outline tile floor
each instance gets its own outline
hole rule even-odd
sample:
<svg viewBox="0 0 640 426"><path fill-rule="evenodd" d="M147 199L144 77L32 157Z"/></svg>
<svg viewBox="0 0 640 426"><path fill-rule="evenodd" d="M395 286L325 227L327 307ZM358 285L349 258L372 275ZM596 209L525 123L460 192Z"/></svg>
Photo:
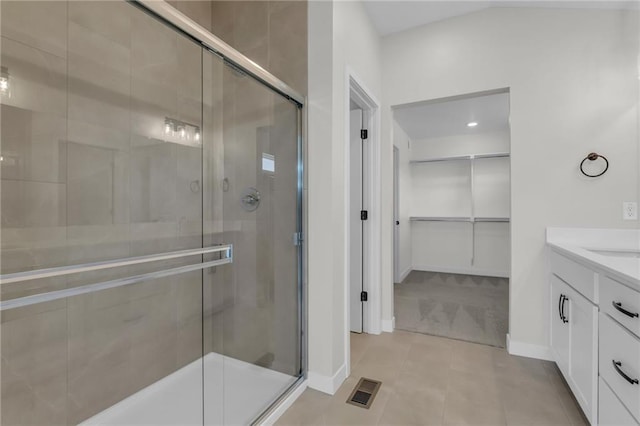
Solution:
<svg viewBox="0 0 640 426"><path fill-rule="evenodd" d="M508 355L504 349L415 333L397 331L380 335L351 334L351 375L333 397L308 388L279 420L278 425L519 425L588 425L554 363ZM367 410L344 403L360 376L381 380L383 384L371 408Z"/></svg>
<svg viewBox="0 0 640 426"><path fill-rule="evenodd" d="M505 348L505 337L508 331L508 311L509 281L505 278L488 277L420 271L412 271L403 282L394 285L394 309L397 329L447 337Z"/></svg>

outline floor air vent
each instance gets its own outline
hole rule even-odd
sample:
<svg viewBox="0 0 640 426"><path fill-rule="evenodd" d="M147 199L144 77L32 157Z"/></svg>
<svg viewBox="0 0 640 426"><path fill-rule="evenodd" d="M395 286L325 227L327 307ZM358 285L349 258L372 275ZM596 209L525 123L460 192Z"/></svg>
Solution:
<svg viewBox="0 0 640 426"><path fill-rule="evenodd" d="M346 402L359 407L369 409L377 393L381 386L382 382L365 378L361 378L354 389Z"/></svg>

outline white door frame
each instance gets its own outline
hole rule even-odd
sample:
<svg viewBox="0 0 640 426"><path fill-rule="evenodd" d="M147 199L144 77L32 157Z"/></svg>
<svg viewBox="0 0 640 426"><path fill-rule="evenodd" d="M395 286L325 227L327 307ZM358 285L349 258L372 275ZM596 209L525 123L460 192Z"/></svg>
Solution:
<svg viewBox="0 0 640 426"><path fill-rule="evenodd" d="M366 235L367 244L363 251L363 259L365 266L364 276L366 277L365 290L368 294L368 301L364 304L363 317L363 332L370 334L380 334L382 325L381 276L380 267L381 263L381 206L380 191L381 185L380 172L381 168L380 161L380 104L353 71L347 66L346 73L344 100L345 122L343 132L345 142L344 148L346 189L350 188L349 134L350 128L350 100L354 101L363 111L363 122L369 134L366 142L368 146L366 158L362 159L367 165L367 173L362 177L368 181L368 194L363 194L369 202L368 224L362 233ZM346 228L344 245L347 255L344 280L345 310L345 357L347 369L347 377L350 373L350 290L349 281L350 249L350 221L346 219ZM349 190L345 190L345 218L349 218Z"/></svg>

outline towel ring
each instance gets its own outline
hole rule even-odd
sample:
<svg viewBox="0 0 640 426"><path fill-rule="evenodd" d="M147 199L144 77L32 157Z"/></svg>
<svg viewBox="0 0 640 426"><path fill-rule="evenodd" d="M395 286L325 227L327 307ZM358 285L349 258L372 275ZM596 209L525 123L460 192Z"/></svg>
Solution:
<svg viewBox="0 0 640 426"><path fill-rule="evenodd" d="M580 164L580 170L582 174L588 177L593 178L601 176L605 174L609 167L609 163L606 157L602 155L592 152L585 157ZM585 172L583 166L587 160L591 161L595 161L599 158L602 158L605 162L605 166L602 172L598 174L591 175Z"/></svg>

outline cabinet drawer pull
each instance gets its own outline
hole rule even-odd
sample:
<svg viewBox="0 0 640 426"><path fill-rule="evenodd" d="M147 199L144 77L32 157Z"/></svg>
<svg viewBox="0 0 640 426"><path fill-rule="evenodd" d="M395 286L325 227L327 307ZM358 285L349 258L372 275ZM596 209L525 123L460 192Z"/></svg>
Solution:
<svg viewBox="0 0 640 426"><path fill-rule="evenodd" d="M622 309L622 304L619 302L612 301L612 304L615 309L624 314L632 318L638 318L640 314L636 313L633 313L623 308Z"/></svg>
<svg viewBox="0 0 640 426"><path fill-rule="evenodd" d="M620 375L627 381L631 384L639 384L639 382L637 379L633 379L626 374L621 370L622 363L618 361L612 360L613 366L616 371Z"/></svg>

